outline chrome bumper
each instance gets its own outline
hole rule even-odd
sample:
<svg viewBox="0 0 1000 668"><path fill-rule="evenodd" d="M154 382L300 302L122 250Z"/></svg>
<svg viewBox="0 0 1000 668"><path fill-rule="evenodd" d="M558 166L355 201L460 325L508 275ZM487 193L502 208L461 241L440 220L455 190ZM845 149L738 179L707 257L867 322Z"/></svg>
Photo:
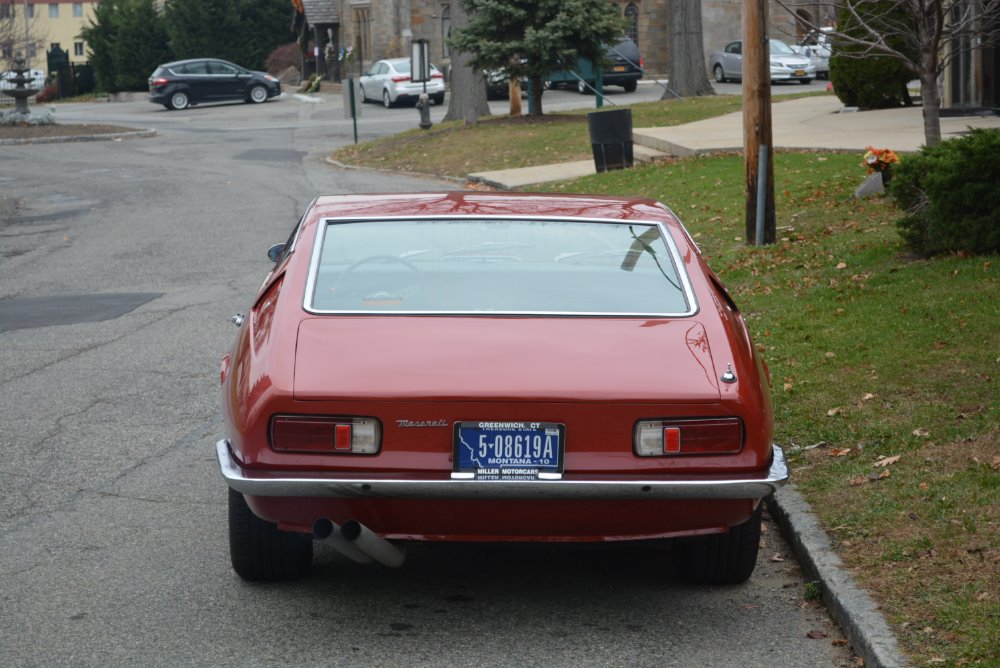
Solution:
<svg viewBox="0 0 1000 668"><path fill-rule="evenodd" d="M449 499L754 499L768 496L788 481L788 469L783 451L778 445L773 445L773 460L766 478L722 479L598 481L592 480L491 481L444 479L426 480L318 477L309 473L289 474L285 477L257 477L247 473L232 455L227 440L222 439L216 445L221 473L230 487L239 492L253 496L362 498L367 497Z"/></svg>

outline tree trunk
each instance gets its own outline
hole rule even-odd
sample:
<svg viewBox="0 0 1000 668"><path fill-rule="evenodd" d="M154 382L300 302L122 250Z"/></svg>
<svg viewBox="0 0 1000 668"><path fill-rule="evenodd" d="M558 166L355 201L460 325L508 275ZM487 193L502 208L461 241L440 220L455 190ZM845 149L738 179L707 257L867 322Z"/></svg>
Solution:
<svg viewBox="0 0 1000 668"><path fill-rule="evenodd" d="M544 85L544 81L542 76L533 76L529 81L531 88L532 102L532 106L530 115L535 116L543 116L542 105L542 96L545 88Z"/></svg>
<svg viewBox="0 0 1000 668"><path fill-rule="evenodd" d="M672 0L669 5L667 44L668 68L668 84L671 90L665 91L661 99L667 99L678 95L682 97L714 95L715 92L707 76L703 40L701 0Z"/></svg>
<svg viewBox="0 0 1000 668"><path fill-rule="evenodd" d="M490 115L486 94L485 81L482 72L470 66L471 55L453 50L450 81L451 91L448 109L444 121L463 120L468 124L475 123L479 117ZM450 0L452 27L463 28L468 24L468 18L459 0Z"/></svg>
<svg viewBox="0 0 1000 668"><path fill-rule="evenodd" d="M926 146L930 147L939 143L941 139L940 116L940 98L937 83L937 57L932 57L933 64L928 66L925 59L925 66L920 77L922 111Z"/></svg>

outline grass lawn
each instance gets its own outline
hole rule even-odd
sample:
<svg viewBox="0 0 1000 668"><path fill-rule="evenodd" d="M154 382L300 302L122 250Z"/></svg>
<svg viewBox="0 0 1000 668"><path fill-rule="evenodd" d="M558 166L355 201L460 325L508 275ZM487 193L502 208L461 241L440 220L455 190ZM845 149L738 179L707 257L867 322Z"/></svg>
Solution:
<svg viewBox="0 0 1000 668"><path fill-rule="evenodd" d="M774 156L779 243L759 250L744 246L743 160L737 155L692 158L542 186L542 190L646 196L666 202L682 219L743 310L749 326L771 369L777 439L789 453L793 478L822 521L846 565L878 601L915 665L1000 666L1000 391L1000 263L997 256L918 258L906 252L893 226L900 213L888 197L855 201L850 195L865 176L860 155L786 152ZM574 116L566 115L541 122L499 119L469 127L451 125L339 152L337 159L396 168L417 164L417 153L446 157L440 173L460 174L485 169L587 158L586 130ZM732 97L637 106L636 127L736 110Z"/></svg>

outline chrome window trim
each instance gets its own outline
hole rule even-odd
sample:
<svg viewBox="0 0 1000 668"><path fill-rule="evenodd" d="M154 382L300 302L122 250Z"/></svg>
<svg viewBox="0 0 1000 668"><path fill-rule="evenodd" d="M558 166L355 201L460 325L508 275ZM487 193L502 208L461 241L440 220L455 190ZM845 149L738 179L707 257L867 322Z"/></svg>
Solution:
<svg viewBox="0 0 1000 668"><path fill-rule="evenodd" d="M310 314L319 315L416 316L476 316L483 317L506 316L656 318L671 318L690 317L697 314L700 308L688 275L677 247L665 224L658 221L637 219L601 218L566 216L498 215L451 215L325 217L320 219L315 237L302 304L303 309ZM333 310L316 309L312 305L319 267L321 253L327 230L331 224L343 224L360 222L422 221L446 220L509 220L598 223L655 225L659 228L682 286L682 291L688 306L688 311L674 313L656 312L609 312L559 311L463 311Z"/></svg>

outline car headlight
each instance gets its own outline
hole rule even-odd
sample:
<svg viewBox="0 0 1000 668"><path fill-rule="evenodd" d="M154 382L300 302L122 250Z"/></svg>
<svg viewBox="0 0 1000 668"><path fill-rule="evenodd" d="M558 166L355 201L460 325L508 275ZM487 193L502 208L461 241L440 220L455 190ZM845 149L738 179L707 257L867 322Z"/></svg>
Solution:
<svg viewBox="0 0 1000 668"><path fill-rule="evenodd" d="M275 77L274 76L269 74L265 74L265 78L270 81L276 83L280 81Z"/></svg>

